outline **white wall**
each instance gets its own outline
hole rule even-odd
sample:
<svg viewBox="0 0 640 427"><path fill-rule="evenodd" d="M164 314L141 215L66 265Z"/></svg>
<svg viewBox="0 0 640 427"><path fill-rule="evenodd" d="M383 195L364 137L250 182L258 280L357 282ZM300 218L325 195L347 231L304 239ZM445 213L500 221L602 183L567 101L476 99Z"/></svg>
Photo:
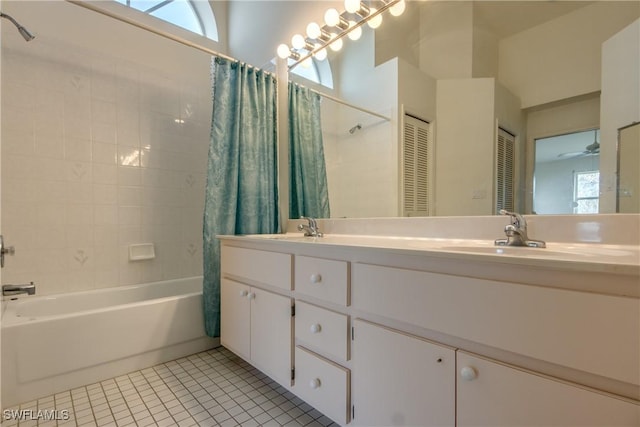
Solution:
<svg viewBox="0 0 640 427"><path fill-rule="evenodd" d="M471 2L445 2L429 2L420 8L420 35L419 46L415 47L419 50L419 68L435 78L451 79L472 77L473 67L473 6Z"/></svg>
<svg viewBox="0 0 640 427"><path fill-rule="evenodd" d="M483 79L465 79L437 80L437 126L435 152L436 156L436 189L435 193L436 215L489 215L493 213L492 193L494 186L494 175L493 171L495 127L494 109L495 97L495 80L490 78Z"/></svg>
<svg viewBox="0 0 640 427"><path fill-rule="evenodd" d="M618 2L611 8L613 2L604 1L592 4L502 40L499 45L499 81L521 98L523 108L534 106L599 91L601 87L601 44L624 26L632 22L640 15L640 4L636 2Z"/></svg>
<svg viewBox="0 0 640 427"><path fill-rule="evenodd" d="M398 160L397 155L398 67L397 58L375 67L374 62L374 39L372 30L366 29L361 39L356 42L346 40L340 59L333 62L337 96L345 101L391 118L388 121L328 100L323 100L323 123L331 212L332 217L385 217L398 215ZM350 135L348 130L360 122L364 128Z"/></svg>
<svg viewBox="0 0 640 427"><path fill-rule="evenodd" d="M616 211L616 169L618 129L640 120L640 19L636 21L605 42L602 47L602 80L601 115L601 213L611 213Z"/></svg>
<svg viewBox="0 0 640 427"><path fill-rule="evenodd" d="M16 255L9 259L3 272L3 283L36 282L39 294L98 288L190 276L202 274L202 212L211 110L208 55L153 35L66 2L3 2L3 12L13 15L38 37L27 44L10 25L2 27L2 193L3 231L8 243L16 246ZM128 244L150 242L155 244L156 260L130 263L127 256Z"/></svg>
<svg viewBox="0 0 640 427"><path fill-rule="evenodd" d="M434 121L436 117L436 80L406 61L398 58L398 101L403 107L405 112L430 122Z"/></svg>

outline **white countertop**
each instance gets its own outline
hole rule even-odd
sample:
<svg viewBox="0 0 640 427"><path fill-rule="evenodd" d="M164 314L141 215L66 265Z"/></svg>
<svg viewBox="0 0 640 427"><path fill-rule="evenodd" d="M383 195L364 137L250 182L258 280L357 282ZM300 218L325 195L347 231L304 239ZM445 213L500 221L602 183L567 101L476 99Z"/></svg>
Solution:
<svg viewBox="0 0 640 427"><path fill-rule="evenodd" d="M619 245L576 243L561 243L547 242L547 248L509 247L495 246L493 240L455 239L394 236L379 236L344 234L326 234L322 237L306 237L301 233L232 236L218 236L222 239L250 242L271 242L281 249L312 245L321 246L357 247L373 250L419 255L496 263L516 264L574 271L611 273L636 276L640 279L640 247L636 245Z"/></svg>

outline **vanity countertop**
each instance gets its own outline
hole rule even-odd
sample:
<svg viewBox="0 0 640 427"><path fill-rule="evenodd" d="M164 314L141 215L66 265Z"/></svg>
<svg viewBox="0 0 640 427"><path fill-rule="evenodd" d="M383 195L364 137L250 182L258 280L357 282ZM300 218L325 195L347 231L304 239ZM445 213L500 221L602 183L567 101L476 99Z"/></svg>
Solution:
<svg viewBox="0 0 640 427"><path fill-rule="evenodd" d="M301 233L248 235L238 236L218 236L224 240L260 243L269 242L281 250L316 247L329 249L338 247L343 248L353 247L369 251L388 252L407 255L435 257L471 261L549 268L555 270L606 273L637 277L640 283L640 248L636 245L618 245L575 243L561 243L547 242L547 248L509 247L495 246L493 241L487 240L433 238L414 237L361 235L345 234L327 234L322 237L306 237Z"/></svg>

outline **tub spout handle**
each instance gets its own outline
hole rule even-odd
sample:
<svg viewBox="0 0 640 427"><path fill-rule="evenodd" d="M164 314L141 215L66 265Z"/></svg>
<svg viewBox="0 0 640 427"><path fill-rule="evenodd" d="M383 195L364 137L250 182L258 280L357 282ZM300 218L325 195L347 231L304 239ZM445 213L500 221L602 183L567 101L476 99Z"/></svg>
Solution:
<svg viewBox="0 0 640 427"><path fill-rule="evenodd" d="M0 268L4 268L4 262L5 254L10 255L14 255L15 253L15 248L12 246L6 247L4 243L4 240L2 235L0 235Z"/></svg>

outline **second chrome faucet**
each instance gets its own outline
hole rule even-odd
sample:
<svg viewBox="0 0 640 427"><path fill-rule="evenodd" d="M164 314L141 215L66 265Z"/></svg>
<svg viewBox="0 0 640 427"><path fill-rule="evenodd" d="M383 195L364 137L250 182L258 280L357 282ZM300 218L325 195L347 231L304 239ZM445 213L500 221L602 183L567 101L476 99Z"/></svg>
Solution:
<svg viewBox="0 0 640 427"><path fill-rule="evenodd" d="M511 220L510 224L506 225L504 230L507 237L502 239L495 239L495 245L500 246L520 246L540 248L545 248L547 244L543 241L529 239L527 232L527 224L525 218L520 214L507 211L503 209L498 212L502 215L506 215L510 216Z"/></svg>
<svg viewBox="0 0 640 427"><path fill-rule="evenodd" d="M316 219L309 217L301 217L301 219L307 220L308 224L298 224L298 231L304 231L304 236L309 237L322 237L323 233L319 229Z"/></svg>

